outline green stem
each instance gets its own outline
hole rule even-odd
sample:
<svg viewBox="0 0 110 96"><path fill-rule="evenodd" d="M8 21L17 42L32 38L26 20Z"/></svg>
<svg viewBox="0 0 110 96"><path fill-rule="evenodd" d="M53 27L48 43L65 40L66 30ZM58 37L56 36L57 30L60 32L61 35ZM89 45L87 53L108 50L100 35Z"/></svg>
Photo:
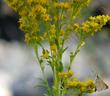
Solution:
<svg viewBox="0 0 110 96"><path fill-rule="evenodd" d="M59 83L58 73L55 67L54 74L54 87L53 85L54 89L54 96L60 96L60 92Z"/></svg>
<svg viewBox="0 0 110 96"><path fill-rule="evenodd" d="M69 58L71 59L70 62L69 66L68 67L68 71L71 70L72 65L74 60L76 56L80 51L80 49L84 46L85 42L83 40L78 43L80 44L78 44L76 49L74 53L71 54L73 55Z"/></svg>
<svg viewBox="0 0 110 96"><path fill-rule="evenodd" d="M36 55L36 57L39 63L42 73L44 73L44 68L43 68L41 63L40 60L38 52L38 45L36 46L34 46L34 50Z"/></svg>
<svg viewBox="0 0 110 96"><path fill-rule="evenodd" d="M38 52L38 45L36 46L34 46L34 50L36 54L36 56L40 66L44 79L47 89L49 96L53 96L51 94L51 89L50 89L48 81L46 77L45 76L44 72L44 68L41 63L40 60Z"/></svg>
<svg viewBox="0 0 110 96"><path fill-rule="evenodd" d="M60 64L62 57L60 51L59 43L58 43L57 48L57 52L56 56L57 54L55 61L56 63L54 67L54 73L53 71L54 75L54 96L61 96L61 91L60 86L61 84L60 79L58 75L58 74L60 71L61 65Z"/></svg>

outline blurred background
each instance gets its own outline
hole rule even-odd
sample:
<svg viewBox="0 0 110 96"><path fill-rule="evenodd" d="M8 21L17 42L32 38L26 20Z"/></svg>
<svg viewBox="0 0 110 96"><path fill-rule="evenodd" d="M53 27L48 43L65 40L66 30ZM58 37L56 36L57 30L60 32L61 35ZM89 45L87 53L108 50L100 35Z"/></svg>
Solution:
<svg viewBox="0 0 110 96"><path fill-rule="evenodd" d="M18 18L18 14L8 7L6 3L2 0L0 0L0 96L42 96L41 94L46 90L41 88L36 87L37 84L42 83L38 78L41 78L42 75L39 66L36 61L37 61L34 52L32 48L28 46L24 43L24 33L19 29ZM102 29L101 31L96 33L94 37L89 38L86 42L87 43L86 45L77 56L73 66L73 70L75 71L77 77L82 80L91 79L95 79L96 74L99 74L109 87L110 81L110 22L108 22ZM82 13L82 17L83 19L87 19L87 17L92 15L93 16L99 15L106 14L110 15L110 0L91 0L93 1L90 6L91 7L86 8ZM71 48L75 46L76 40L72 37L71 37L68 44ZM50 72L48 68L46 72L49 81L51 85L52 79L51 74L48 74ZM63 58L65 64L69 64L68 63L67 59L69 59L69 57L67 57L68 52L66 52Z"/></svg>

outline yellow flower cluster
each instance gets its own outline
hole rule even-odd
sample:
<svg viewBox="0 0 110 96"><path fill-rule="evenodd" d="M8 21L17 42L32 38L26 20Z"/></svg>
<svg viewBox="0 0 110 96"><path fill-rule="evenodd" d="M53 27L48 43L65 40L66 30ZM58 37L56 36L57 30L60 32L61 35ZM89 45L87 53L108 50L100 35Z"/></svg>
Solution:
<svg viewBox="0 0 110 96"><path fill-rule="evenodd" d="M100 24L105 24L109 21L107 20L110 20L110 16L106 15L99 15L95 17L91 17L89 18L90 20Z"/></svg>
<svg viewBox="0 0 110 96"><path fill-rule="evenodd" d="M34 22L30 22L34 20L32 18L28 18L23 16L24 17L21 17L19 21L20 25L20 29L22 29L25 33L25 42L29 44L33 42L33 43L36 42L42 41L44 39L39 35L40 36L35 36L38 34L39 30L38 24Z"/></svg>
<svg viewBox="0 0 110 96"><path fill-rule="evenodd" d="M36 5L36 6L32 8L32 16L36 15L36 14L40 15L41 14L45 14L46 13L46 9L41 5Z"/></svg>
<svg viewBox="0 0 110 96"><path fill-rule="evenodd" d="M85 22L80 25L81 24L74 24L73 26L73 30L77 31L78 32L82 32L82 34L85 34L83 35L87 37L94 34L94 32L96 32L102 28L110 19L110 16L106 15L107 16L103 15L99 15L99 16L94 17L96 16L92 17L90 17L88 21Z"/></svg>
<svg viewBox="0 0 110 96"><path fill-rule="evenodd" d="M87 21L83 23L82 24L82 30L85 32L94 31L95 32L102 28L102 26L103 26L110 20L110 16L106 15L107 16L103 15L102 16L101 15L94 17L90 17L89 20L91 21Z"/></svg>
<svg viewBox="0 0 110 96"><path fill-rule="evenodd" d="M50 22L51 20L50 13L49 15L47 10L48 8L49 0L6 0L6 1L9 5L11 7L20 15L19 24L20 22L20 29L24 31L25 33L25 39L26 43L31 44L29 43L40 42L43 40L44 36L44 34L41 34L42 27L40 27L40 20L44 21L45 22Z"/></svg>
<svg viewBox="0 0 110 96"><path fill-rule="evenodd" d="M49 31L51 35L54 35L55 37L56 31L55 25L51 25L50 27L50 31Z"/></svg>
<svg viewBox="0 0 110 96"><path fill-rule="evenodd" d="M56 51L57 49L57 45L56 44L52 44L50 47L50 48L52 51Z"/></svg>
<svg viewBox="0 0 110 96"><path fill-rule="evenodd" d="M66 72L59 72L59 74L58 74L60 78L65 78L63 79L68 78L69 78L73 76L74 75L73 71L70 71Z"/></svg>
<svg viewBox="0 0 110 96"><path fill-rule="evenodd" d="M44 31L44 29L46 33L47 32L50 32L50 35L51 39L55 39L57 38L54 38L56 33L56 27L58 24L55 25L55 22L57 22L62 23L63 19L64 21L68 18L72 19L70 18L73 16L71 16L73 12L77 8L81 9L77 6L78 3L79 1L82 4L86 4L84 3L88 1L89 0L81 0L82 1L78 0L74 0L74 2L70 1L61 1L61 2L45 0L5 0L8 2L9 6L13 8L15 11L19 13L20 17L19 24L20 22L20 29L24 31L26 35L25 37L25 41L28 43L31 43L31 41L37 42L41 42L43 40L47 39L48 37L49 34L45 36L47 36L47 37L44 37L44 35L45 34L41 34L41 33L45 33L43 32L41 32L43 28L43 30ZM60 37L58 38L60 41L61 42L63 40L65 39L61 37L63 36L58 36ZM69 14L69 18L68 15L69 13L67 12L69 12L72 11L70 16ZM48 29L44 28L46 26L48 25L49 28ZM59 30L59 35L61 35L61 31ZM42 29L41 23L44 25L43 27ZM78 7L75 8L74 10L74 5ZM66 11L67 9L70 10L70 11ZM58 11L60 9L63 11ZM63 34L63 35L67 35L68 34ZM54 23L54 24L50 24L53 23ZM49 38L48 40L50 40ZM39 41L37 41L38 39Z"/></svg>
<svg viewBox="0 0 110 96"><path fill-rule="evenodd" d="M51 19L48 13L47 12L46 8L43 6L39 4L35 5L37 6L32 7L32 11L30 12L30 16L33 18L37 19L38 21L42 19L43 20L46 22L52 21L51 20Z"/></svg>
<svg viewBox="0 0 110 96"><path fill-rule="evenodd" d="M27 1L30 5L34 4L47 5L49 1L50 0L27 0Z"/></svg>
<svg viewBox="0 0 110 96"><path fill-rule="evenodd" d="M94 92L95 85L93 81L92 80L88 80L85 82L84 82L77 80L73 79L73 75L74 75L73 71L69 70L71 71L65 72L59 72L58 76L62 79L64 80L64 87L68 89L76 89L80 90L80 92L81 94L86 93L90 93Z"/></svg>
<svg viewBox="0 0 110 96"><path fill-rule="evenodd" d="M94 91L95 85L93 81L92 80L88 80L85 82L74 80L70 80L72 81L68 81L66 85L67 88L71 89L72 88L76 88L80 89L80 91L84 93L85 92L92 93Z"/></svg>
<svg viewBox="0 0 110 96"><path fill-rule="evenodd" d="M57 45L55 44L51 44L53 45L50 45L51 52L53 53L53 56L56 56L57 50Z"/></svg>
<svg viewBox="0 0 110 96"><path fill-rule="evenodd" d="M54 3L54 7L60 9L67 9L71 8L71 4L67 2L62 2L58 3Z"/></svg>
<svg viewBox="0 0 110 96"><path fill-rule="evenodd" d="M42 53L43 54L42 57L44 59L48 59L49 57L49 51L47 50L43 50Z"/></svg>
<svg viewBox="0 0 110 96"><path fill-rule="evenodd" d="M31 8L29 9L31 9L29 17L30 15L32 19L34 17L37 21L44 20L46 22L47 22L51 21L50 14L48 12L48 5L49 1L47 0L28 0L28 2L31 6L30 5Z"/></svg>
<svg viewBox="0 0 110 96"><path fill-rule="evenodd" d="M45 14L42 16L44 21L47 22L51 21L51 19L49 15L50 14Z"/></svg>
<svg viewBox="0 0 110 96"><path fill-rule="evenodd" d="M73 30L78 31L80 27L79 24L74 24L73 26Z"/></svg>

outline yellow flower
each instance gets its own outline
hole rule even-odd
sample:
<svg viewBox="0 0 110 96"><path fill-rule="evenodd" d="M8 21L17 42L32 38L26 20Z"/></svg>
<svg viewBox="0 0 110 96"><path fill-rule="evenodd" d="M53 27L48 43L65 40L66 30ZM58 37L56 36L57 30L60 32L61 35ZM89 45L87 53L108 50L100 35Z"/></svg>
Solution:
<svg viewBox="0 0 110 96"><path fill-rule="evenodd" d="M46 22L52 21L51 20L51 19L49 15L48 14L44 14L43 16L43 20Z"/></svg>
<svg viewBox="0 0 110 96"><path fill-rule="evenodd" d="M73 76L75 74L71 71L67 71L69 72L59 72L58 76L59 74L59 77L64 78L69 78Z"/></svg>
<svg viewBox="0 0 110 96"><path fill-rule="evenodd" d="M71 89L72 87L73 89L76 88L80 89L81 93L87 92L88 93L92 93L94 90L95 86L92 80L89 80L85 82L83 82L75 80L69 80L71 81L67 81L66 86L66 87ZM92 86L92 87L91 88L91 86Z"/></svg>
<svg viewBox="0 0 110 96"><path fill-rule="evenodd" d="M58 45L54 44L50 46L52 51L56 51L57 50L57 46Z"/></svg>
<svg viewBox="0 0 110 96"><path fill-rule="evenodd" d="M110 20L110 16L106 15L100 15L98 16L90 17L89 20L88 20L83 23L79 25L80 24L75 24L73 25L73 29L78 32L85 32L85 34L84 35L88 37L88 36L93 35L93 33L98 31L99 30Z"/></svg>
<svg viewBox="0 0 110 96"><path fill-rule="evenodd" d="M92 89L95 88L95 85L93 81L91 80L87 80L86 83L88 87Z"/></svg>
<svg viewBox="0 0 110 96"><path fill-rule="evenodd" d="M80 88L81 92L86 92L87 91L87 87L82 87Z"/></svg>
<svg viewBox="0 0 110 96"><path fill-rule="evenodd" d="M73 30L78 31L80 27L79 24L74 24L73 26Z"/></svg>
<svg viewBox="0 0 110 96"><path fill-rule="evenodd" d="M64 36L65 34L65 32L62 28L61 30L61 36Z"/></svg>
<svg viewBox="0 0 110 96"><path fill-rule="evenodd" d="M41 5L36 5L36 6L32 8L31 16L37 17L35 16L40 15L41 15L46 13L46 9Z"/></svg>
<svg viewBox="0 0 110 96"><path fill-rule="evenodd" d="M35 4L46 5L50 2L47 0L27 0L28 4L30 5Z"/></svg>
<svg viewBox="0 0 110 96"><path fill-rule="evenodd" d="M101 15L94 17L90 17L90 19L89 17L90 21L94 21L95 22L103 25L107 23L108 20L110 20L110 16L106 15Z"/></svg>
<svg viewBox="0 0 110 96"><path fill-rule="evenodd" d="M48 59L49 57L49 51L47 50L43 50L43 52L41 53L43 53L42 57L45 59Z"/></svg>
<svg viewBox="0 0 110 96"><path fill-rule="evenodd" d="M82 28L83 32L89 32L90 26L89 27L89 22L86 22L82 23Z"/></svg>
<svg viewBox="0 0 110 96"><path fill-rule="evenodd" d="M73 71L69 70L71 71L68 71L68 77L72 77L74 75Z"/></svg>
<svg viewBox="0 0 110 96"><path fill-rule="evenodd" d="M50 27L50 31L51 35L55 35L56 31L55 25L51 25Z"/></svg>
<svg viewBox="0 0 110 96"><path fill-rule="evenodd" d="M67 2L62 2L58 3L54 3L54 7L60 9L67 9L71 8L71 4Z"/></svg>
<svg viewBox="0 0 110 96"><path fill-rule="evenodd" d="M94 33L95 31L96 33L99 28L99 24L95 22L91 22L91 26L89 27L92 27L94 29Z"/></svg>
<svg viewBox="0 0 110 96"><path fill-rule="evenodd" d="M79 83L79 81L74 81L76 80L72 81L68 81L66 85L67 88L74 88L78 87Z"/></svg>

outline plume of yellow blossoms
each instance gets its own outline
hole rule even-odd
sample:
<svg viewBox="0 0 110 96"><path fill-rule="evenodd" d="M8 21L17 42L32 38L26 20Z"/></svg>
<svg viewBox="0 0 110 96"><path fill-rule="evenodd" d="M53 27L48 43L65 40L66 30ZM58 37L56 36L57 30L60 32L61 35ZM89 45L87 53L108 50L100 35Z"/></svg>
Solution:
<svg viewBox="0 0 110 96"><path fill-rule="evenodd" d="M79 89L81 93L79 94L85 93L83 92L91 93L95 90L93 90L95 87L95 85L93 81L91 80L87 80L86 82L82 82L77 80L70 80L72 81L67 81L66 85L64 85L68 88L78 88Z"/></svg>
<svg viewBox="0 0 110 96"><path fill-rule="evenodd" d="M110 16L106 15L100 15L98 16L91 17L93 16L91 16L88 21L84 22L81 24L74 24L73 27L73 31L74 29L77 33L80 38L82 33L84 39L92 35L99 30L105 25L106 25L106 23L110 20Z"/></svg>
<svg viewBox="0 0 110 96"><path fill-rule="evenodd" d="M78 89L79 92L80 90L80 95L82 96L83 93L90 93L94 92L95 85L93 81L91 80L87 80L86 82L78 81L80 80L75 80L73 79L74 73L71 71L67 71L69 72L61 72L58 74L60 78L64 81L64 86L68 89Z"/></svg>

